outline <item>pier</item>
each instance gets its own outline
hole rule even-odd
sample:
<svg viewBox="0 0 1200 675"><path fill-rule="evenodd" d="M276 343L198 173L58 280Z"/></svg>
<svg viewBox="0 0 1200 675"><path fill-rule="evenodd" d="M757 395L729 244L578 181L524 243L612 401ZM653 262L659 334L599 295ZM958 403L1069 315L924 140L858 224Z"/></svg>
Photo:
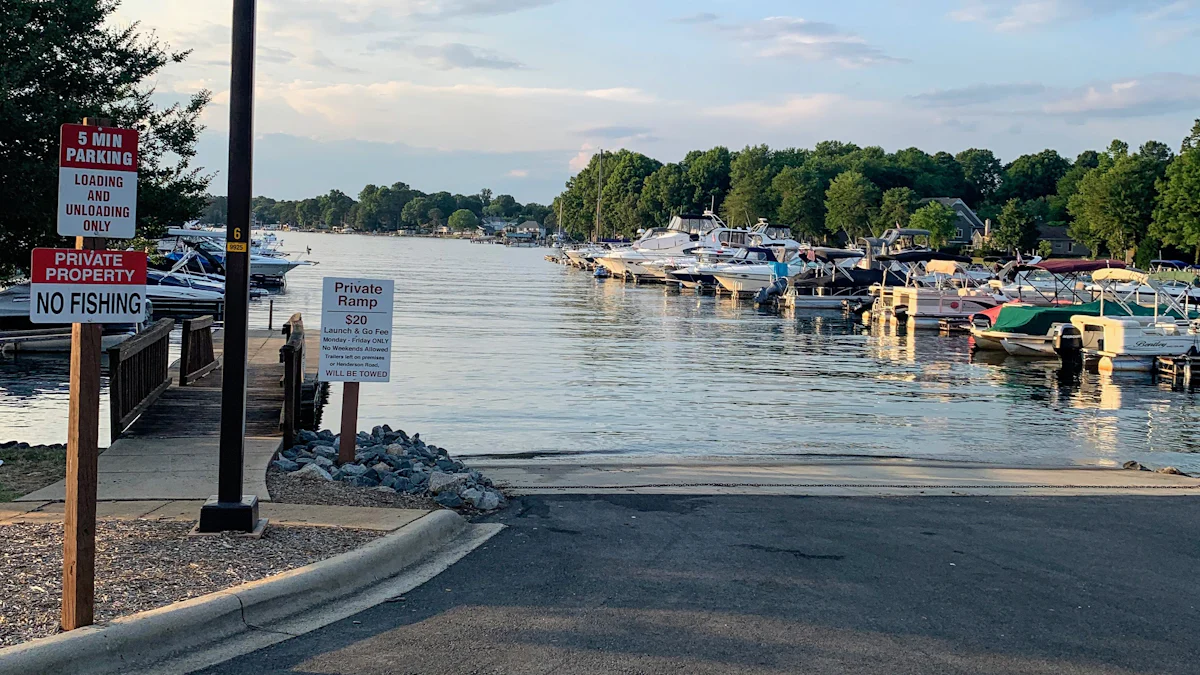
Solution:
<svg viewBox="0 0 1200 675"><path fill-rule="evenodd" d="M99 456L97 500L106 501L145 500L203 500L216 491L218 466L223 333L212 329L211 320L185 322L183 356L168 367L166 362L170 320L166 320L110 351L112 442ZM279 330L250 330L248 344L246 433L242 491L263 501L270 501L265 479L267 465L286 438L300 428L312 425L319 414L322 387L316 381L319 332L304 331L301 316L297 313ZM20 498L27 502L61 501L66 497L64 480Z"/></svg>

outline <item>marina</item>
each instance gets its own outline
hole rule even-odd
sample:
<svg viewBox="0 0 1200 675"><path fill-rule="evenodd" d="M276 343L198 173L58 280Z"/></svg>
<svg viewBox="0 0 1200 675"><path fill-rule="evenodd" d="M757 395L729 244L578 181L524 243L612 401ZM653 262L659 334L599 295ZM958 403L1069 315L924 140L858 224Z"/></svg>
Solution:
<svg viewBox="0 0 1200 675"><path fill-rule="evenodd" d="M297 311L313 317L321 304L321 278L373 270L373 276L395 279L397 295L392 383L373 385L375 394L362 400L361 426L402 421L451 442L463 456L521 458L676 458L897 457L1036 466L1118 466L1127 461L1200 470L1196 395L1147 373L1065 372L1058 358L1026 359L998 351L973 351L970 336L863 321L841 309L757 307L753 299L682 291L667 285L624 283L544 261L547 249L474 246L465 241L424 238L286 233L289 248L312 251L321 264L291 271L286 288L250 304L250 326L259 330ZM0 360L0 428L29 443L61 443L66 393L66 363L18 354ZM340 387L331 387L331 405L340 405Z"/></svg>

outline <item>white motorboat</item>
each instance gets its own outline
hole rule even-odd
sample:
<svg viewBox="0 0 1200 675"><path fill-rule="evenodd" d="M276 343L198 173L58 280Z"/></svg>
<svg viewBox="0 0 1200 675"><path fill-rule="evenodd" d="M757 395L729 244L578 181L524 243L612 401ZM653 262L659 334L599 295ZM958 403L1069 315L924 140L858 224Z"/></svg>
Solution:
<svg viewBox="0 0 1200 675"><path fill-rule="evenodd" d="M159 250L167 252L167 257L173 260L180 260L190 249L202 253L202 263L204 271L222 273L224 268L226 233L221 231L203 231L179 228L173 228L167 231L168 236L159 242ZM290 257L274 249L264 249L255 247L250 254L250 274L253 279L268 283L280 283L287 273L298 267L316 264L312 262Z"/></svg>
<svg viewBox="0 0 1200 675"><path fill-rule="evenodd" d="M767 287L780 278L791 278L799 275L810 267L810 261L805 257L799 255L799 249L782 245L750 246L743 249L743 253L726 263L703 269L712 276L720 286L734 294L741 295L754 294Z"/></svg>
<svg viewBox="0 0 1200 675"><path fill-rule="evenodd" d="M667 228L654 228L646 232L628 249L615 251L595 257L595 262L615 276L622 278L639 278L656 276L642 264L656 260L684 255L689 249L735 247L744 244L751 231L728 228L712 211L706 211L702 216L688 215L673 216Z"/></svg>

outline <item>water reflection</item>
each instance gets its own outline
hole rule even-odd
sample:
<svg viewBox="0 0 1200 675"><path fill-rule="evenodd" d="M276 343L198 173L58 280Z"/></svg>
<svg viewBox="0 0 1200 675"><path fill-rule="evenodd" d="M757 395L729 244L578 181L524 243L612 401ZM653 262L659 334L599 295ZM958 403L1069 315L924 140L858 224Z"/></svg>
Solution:
<svg viewBox="0 0 1200 675"><path fill-rule="evenodd" d="M251 304L251 325L265 327L272 298L276 327L293 311L303 311L311 326L319 309L321 277L365 275L395 278L397 293L392 383L363 388L362 424L392 423L414 430L459 453L587 453L711 455L818 453L896 455L1022 464L1109 463L1133 460L1198 469L1195 395L1155 385L1146 377L1130 379L1062 373L1057 363L971 353L968 339L900 329L868 330L837 311L766 312L734 299L598 279L543 261L545 251L435 240L284 234L285 250L311 248L320 265L294 270L287 290ZM0 429L19 419L10 399L0 399ZM65 404L49 394L34 394L32 399L65 417ZM10 371L0 370L0 387L10 387ZM334 386L331 405L339 405L340 388Z"/></svg>

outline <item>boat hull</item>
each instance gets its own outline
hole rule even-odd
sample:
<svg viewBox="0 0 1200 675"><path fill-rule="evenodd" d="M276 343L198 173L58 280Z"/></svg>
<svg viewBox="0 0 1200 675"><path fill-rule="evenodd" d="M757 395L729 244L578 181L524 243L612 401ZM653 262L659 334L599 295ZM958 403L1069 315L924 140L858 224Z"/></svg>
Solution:
<svg viewBox="0 0 1200 675"><path fill-rule="evenodd" d="M772 283L772 278L767 275L731 272L729 273L718 273L713 275L717 282L724 288L732 293L743 295L755 294Z"/></svg>

